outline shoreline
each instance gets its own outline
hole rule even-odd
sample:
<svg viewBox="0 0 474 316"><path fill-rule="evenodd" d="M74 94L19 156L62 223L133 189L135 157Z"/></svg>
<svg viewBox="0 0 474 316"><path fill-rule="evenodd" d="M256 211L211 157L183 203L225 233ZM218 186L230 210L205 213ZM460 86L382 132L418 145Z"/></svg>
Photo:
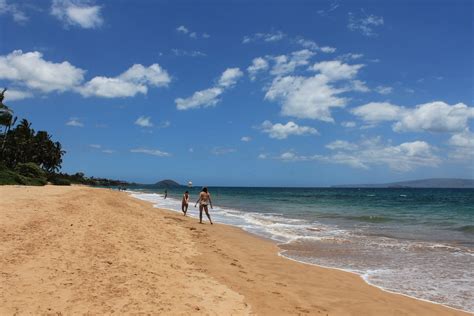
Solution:
<svg viewBox="0 0 474 316"><path fill-rule="evenodd" d="M149 203L131 197L128 193L88 187L47 187L0 187L0 231L2 272L0 276L0 312L7 314L82 313L135 313L140 312L172 314L273 314L374 315L470 315L466 312L398 294L390 293L367 283L357 274L332 268L324 268L290 259L279 254L279 247L273 242L227 224L201 225L194 219L170 210L155 208Z"/></svg>
<svg viewBox="0 0 474 316"><path fill-rule="evenodd" d="M474 315L474 311L465 310L427 299L422 298L403 293L388 289L373 283L366 279L363 274L347 269L317 264L293 258L284 254L285 250L279 247L292 241L283 242L248 231L239 226L220 222L216 222L220 225L223 225L238 229L244 233L256 238L275 244L278 248L276 255L288 260L306 265L313 266L325 269L332 269L338 271L355 275L359 277L362 281L371 286L387 293L403 296L412 299L445 307L453 310ZM139 194L143 192L130 190L126 193L133 198L149 203L156 209L169 211L181 215L180 211L164 207L155 207L153 202L134 197L133 194ZM152 193L161 196L163 195L159 193ZM192 218L198 218L196 217L192 217L187 215Z"/></svg>

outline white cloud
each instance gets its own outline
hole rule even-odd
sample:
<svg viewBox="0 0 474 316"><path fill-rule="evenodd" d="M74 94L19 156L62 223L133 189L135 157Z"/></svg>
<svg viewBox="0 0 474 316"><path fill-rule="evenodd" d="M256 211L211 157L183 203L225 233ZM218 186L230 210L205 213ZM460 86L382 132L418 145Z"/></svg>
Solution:
<svg viewBox="0 0 474 316"><path fill-rule="evenodd" d="M241 141L246 142L250 142L251 141L251 137L247 136L243 136L242 138L241 136Z"/></svg>
<svg viewBox="0 0 474 316"><path fill-rule="evenodd" d="M0 80L3 79L11 81L16 84L45 93L56 92L75 91L86 97L95 96L111 98L116 97L127 97L136 95L138 93L146 94L149 86L153 86L158 87L167 86L171 79L167 72L160 65L156 64L146 67L139 64L135 64L126 71L117 77L96 76L86 83L83 83L85 70L76 67L65 61L61 63L57 63L46 61L43 57L42 53L36 51L24 53L20 50L16 50L9 54L4 56L0 56ZM16 93L16 97L32 95L30 91L24 91L22 94Z"/></svg>
<svg viewBox="0 0 474 316"><path fill-rule="evenodd" d="M14 89L10 89L5 92L5 97L7 101L13 101L20 100L33 97L33 95L31 92L18 90Z"/></svg>
<svg viewBox="0 0 474 316"><path fill-rule="evenodd" d="M223 72L215 86L207 89L194 92L193 95L187 98L180 98L174 99L178 110L185 110L195 108L215 106L220 100L219 96L226 91L225 90L230 88L234 86L237 82L239 78L243 76L242 71L238 68L228 68Z"/></svg>
<svg viewBox="0 0 474 316"><path fill-rule="evenodd" d="M468 126L468 120L474 118L474 108L461 103L450 105L441 101L427 103L418 105L414 108L408 108L391 104L387 102L379 103L373 102L355 108L351 112L363 120L373 123L384 121L394 121L393 130L398 132L411 131L450 132L459 132L465 130Z"/></svg>
<svg viewBox="0 0 474 316"><path fill-rule="evenodd" d="M454 159L461 160L471 164L474 162L474 134L467 129L459 133L452 135L448 142L452 146L453 150L448 153L449 157Z"/></svg>
<svg viewBox="0 0 474 316"><path fill-rule="evenodd" d="M280 55L273 58L275 63L270 72L273 76L280 76L294 72L297 67L304 66L309 64L309 60L315 53L307 49L302 50L293 52L289 55Z"/></svg>
<svg viewBox="0 0 474 316"><path fill-rule="evenodd" d="M280 31L274 31L276 32L264 33L256 33L252 35L246 36L243 37L242 43L246 44L247 43L259 41L270 42L276 42L281 40L285 38L286 34Z"/></svg>
<svg viewBox="0 0 474 316"><path fill-rule="evenodd" d="M203 90L194 92L192 96L187 98L180 98L174 99L178 110L185 110L195 108L215 106L220 100L218 97L223 93L223 89L214 87L207 89Z"/></svg>
<svg viewBox="0 0 474 316"><path fill-rule="evenodd" d="M135 153L141 153L145 154L150 155L161 157L167 157L171 156L171 154L167 152L162 151L157 149L136 148L135 149L131 149L130 152Z"/></svg>
<svg viewBox="0 0 474 316"><path fill-rule="evenodd" d="M355 108L350 112L363 120L372 123L382 121L393 121L398 119L401 115L404 109L400 107L387 102L372 102Z"/></svg>
<svg viewBox="0 0 474 316"><path fill-rule="evenodd" d="M243 72L238 68L229 68L224 71L219 79L218 84L219 87L226 88L234 86L237 82L239 78L243 76Z"/></svg>
<svg viewBox="0 0 474 316"><path fill-rule="evenodd" d="M176 30L181 33L186 34L190 33L189 32L188 28L183 25L182 25L178 27L177 26Z"/></svg>
<svg viewBox="0 0 474 316"><path fill-rule="evenodd" d="M179 34L180 33L187 35L191 38L196 39L200 37L203 38L207 39L211 36L207 33L198 34L197 32L193 31L192 31L187 27L183 25L181 25L176 28L176 30Z"/></svg>
<svg viewBox="0 0 474 316"><path fill-rule="evenodd" d="M377 86L374 90L380 94L385 95L392 93L393 89L392 87L386 86Z"/></svg>
<svg viewBox="0 0 474 316"><path fill-rule="evenodd" d="M77 89L84 97L94 96L107 98L126 97L132 97L139 93L146 94L148 90L148 86L162 87L168 85L171 79L166 70L164 70L159 64L154 64L148 67L145 67L139 64L135 64L126 71L117 77L112 77L114 78L99 76L95 77Z"/></svg>
<svg viewBox="0 0 474 316"><path fill-rule="evenodd" d="M77 26L88 29L99 28L103 23L103 19L101 15L101 6L95 5L89 5L90 1L78 0L53 0L50 13L67 25Z"/></svg>
<svg viewBox="0 0 474 316"><path fill-rule="evenodd" d="M54 91L63 92L71 89L77 86L82 82L85 71L72 65L68 62L56 63L44 60L41 52L30 52L24 53L20 50L16 50L5 56L0 56L0 79L9 80L32 89L36 89L42 92L50 92Z"/></svg>
<svg viewBox="0 0 474 316"><path fill-rule="evenodd" d="M276 77L266 92L265 99L272 101L280 101L282 105L282 114L299 118L303 118L316 119L328 122L334 121L331 115L331 108L344 107L348 100L339 94L351 91L364 92L369 91L364 82L355 79L358 72L364 65L348 65L336 60L316 63L309 69L320 72L320 73L311 77L295 76ZM350 80L345 86L339 87L335 87L333 83L344 80Z"/></svg>
<svg viewBox="0 0 474 316"><path fill-rule="evenodd" d="M103 149L102 152L108 154L112 154L116 152L115 150L107 149Z"/></svg>
<svg viewBox="0 0 474 316"><path fill-rule="evenodd" d="M92 148L96 149L100 149L103 147L99 144L90 144L89 146Z"/></svg>
<svg viewBox="0 0 474 316"><path fill-rule="evenodd" d="M334 53L336 50L336 48L327 46L322 46L324 47L320 47L320 50L325 53Z"/></svg>
<svg viewBox="0 0 474 316"><path fill-rule="evenodd" d="M394 131L419 131L442 132L455 132L465 130L467 126L468 120L474 118L474 107L469 107L463 103L459 103L451 106L441 101L434 102L417 105L416 108L404 111L400 121L396 122L394 126Z"/></svg>
<svg viewBox="0 0 474 316"><path fill-rule="evenodd" d="M311 68L312 70L317 71L326 76L331 80L337 80L350 79L356 76L358 72L361 68L366 65L361 64L357 64L353 65L345 64L338 60L332 61L325 61L314 64Z"/></svg>
<svg viewBox="0 0 474 316"><path fill-rule="evenodd" d="M326 146L335 152L328 155L320 155L318 154L311 156L298 155L292 152L284 153L276 158L286 161L320 161L330 163L347 165L354 168L369 169L374 166L387 166L391 169L400 172L407 172L419 167L438 167L442 160L433 152L437 149L423 141L406 142L399 145L386 145L381 143L379 137L363 141L359 144L355 144L343 141L334 142Z"/></svg>
<svg viewBox="0 0 474 316"><path fill-rule="evenodd" d="M347 53L342 55L341 55L337 57L338 60L345 61L353 60L362 58L365 55L358 53Z"/></svg>
<svg viewBox="0 0 474 316"><path fill-rule="evenodd" d="M206 54L200 51L194 50L189 51L175 48L170 51L176 56L195 57L203 57L207 56Z"/></svg>
<svg viewBox="0 0 474 316"><path fill-rule="evenodd" d="M319 134L316 129L308 126L300 126L295 123L291 121L284 125L280 123L273 124L267 120L262 123L260 127L264 133L268 134L270 138L280 139L285 139L289 136L294 135L315 135Z"/></svg>
<svg viewBox="0 0 474 316"><path fill-rule="evenodd" d="M256 75L260 72L262 71L266 71L269 67L267 60L261 57L256 57L258 58L254 58L251 65L247 68L247 70L252 81L256 79Z"/></svg>
<svg viewBox="0 0 474 316"><path fill-rule="evenodd" d="M84 127L84 124L77 118L69 118L71 119L67 122L66 123L67 126L76 127Z"/></svg>
<svg viewBox="0 0 474 316"><path fill-rule="evenodd" d="M359 32L363 35L369 37L374 37L378 35L373 28L383 25L384 21L383 17L374 15L367 15L363 10L361 15L356 14L349 11L349 21L347 26L351 31L355 31Z"/></svg>
<svg viewBox="0 0 474 316"><path fill-rule="evenodd" d="M346 105L347 99L337 96L345 90L335 88L329 84L328 77L321 75L317 75L312 77L293 76L279 77L275 78L266 93L265 99L272 101L275 100L282 102L282 108L281 113L286 116L290 116L300 118L316 119L329 122L334 122L330 112L331 108L343 107Z"/></svg>
<svg viewBox="0 0 474 316"><path fill-rule="evenodd" d="M356 127L356 122L350 121L343 121L342 123L341 121L341 126L345 127L346 128L351 128Z"/></svg>
<svg viewBox="0 0 474 316"><path fill-rule="evenodd" d="M218 147L214 147L211 151L212 154L215 155L224 155L236 152L236 149L232 148L226 148Z"/></svg>
<svg viewBox="0 0 474 316"><path fill-rule="evenodd" d="M257 156L259 160L260 159L267 159L268 155L263 153L262 153Z"/></svg>
<svg viewBox="0 0 474 316"><path fill-rule="evenodd" d="M151 121L151 117L141 116L133 123L136 125L143 127L153 127L153 123Z"/></svg>
<svg viewBox="0 0 474 316"><path fill-rule="evenodd" d="M19 8L17 4L7 2L7 0L0 0L0 15L11 15L14 21L20 24L25 24L29 19L27 15Z"/></svg>

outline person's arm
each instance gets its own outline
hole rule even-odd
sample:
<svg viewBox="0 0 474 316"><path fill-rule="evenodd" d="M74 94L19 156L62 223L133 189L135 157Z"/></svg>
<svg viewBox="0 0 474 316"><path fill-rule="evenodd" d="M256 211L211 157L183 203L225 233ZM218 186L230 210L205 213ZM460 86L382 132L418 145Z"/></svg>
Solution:
<svg viewBox="0 0 474 316"><path fill-rule="evenodd" d="M209 193L208 196L209 202L211 209L213 208L211 199L211 195Z"/></svg>
<svg viewBox="0 0 474 316"><path fill-rule="evenodd" d="M199 197L195 204L195 208L196 207L198 203L199 203L201 199L201 195L199 195Z"/></svg>

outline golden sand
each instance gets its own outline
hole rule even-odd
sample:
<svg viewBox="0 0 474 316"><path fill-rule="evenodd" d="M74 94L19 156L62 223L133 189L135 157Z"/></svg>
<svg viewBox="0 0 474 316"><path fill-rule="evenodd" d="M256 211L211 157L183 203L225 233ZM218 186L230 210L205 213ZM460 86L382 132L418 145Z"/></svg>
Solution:
<svg viewBox="0 0 474 316"><path fill-rule="evenodd" d="M357 275L341 271L302 264L277 256L278 249L275 244L226 225L198 224L196 220L177 213L153 208L151 204L131 198L124 192L76 186L70 187L38 187L4 186L0 188L0 315L23 314L134 314L138 313L180 315L186 314L231 315L255 314L262 315L460 315L468 314L438 305L383 291L367 284Z"/></svg>

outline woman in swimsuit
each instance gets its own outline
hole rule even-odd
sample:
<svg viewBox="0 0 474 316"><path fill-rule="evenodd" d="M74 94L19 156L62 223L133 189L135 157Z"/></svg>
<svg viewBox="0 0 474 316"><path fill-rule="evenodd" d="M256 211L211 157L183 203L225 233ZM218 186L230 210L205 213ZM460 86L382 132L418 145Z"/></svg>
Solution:
<svg viewBox="0 0 474 316"><path fill-rule="evenodd" d="M199 198L195 204L195 208L198 203L199 203L200 221L201 224L202 222L202 214L203 210L204 210L212 226L212 224L213 224L210 216L208 210L208 204L210 205L211 209L213 208L211 198L207 188L208 187L204 187L200 193L200 194Z"/></svg>
<svg viewBox="0 0 474 316"><path fill-rule="evenodd" d="M184 192L182 199L182 211L184 214L185 217L188 209L189 199L189 192L187 191Z"/></svg>

